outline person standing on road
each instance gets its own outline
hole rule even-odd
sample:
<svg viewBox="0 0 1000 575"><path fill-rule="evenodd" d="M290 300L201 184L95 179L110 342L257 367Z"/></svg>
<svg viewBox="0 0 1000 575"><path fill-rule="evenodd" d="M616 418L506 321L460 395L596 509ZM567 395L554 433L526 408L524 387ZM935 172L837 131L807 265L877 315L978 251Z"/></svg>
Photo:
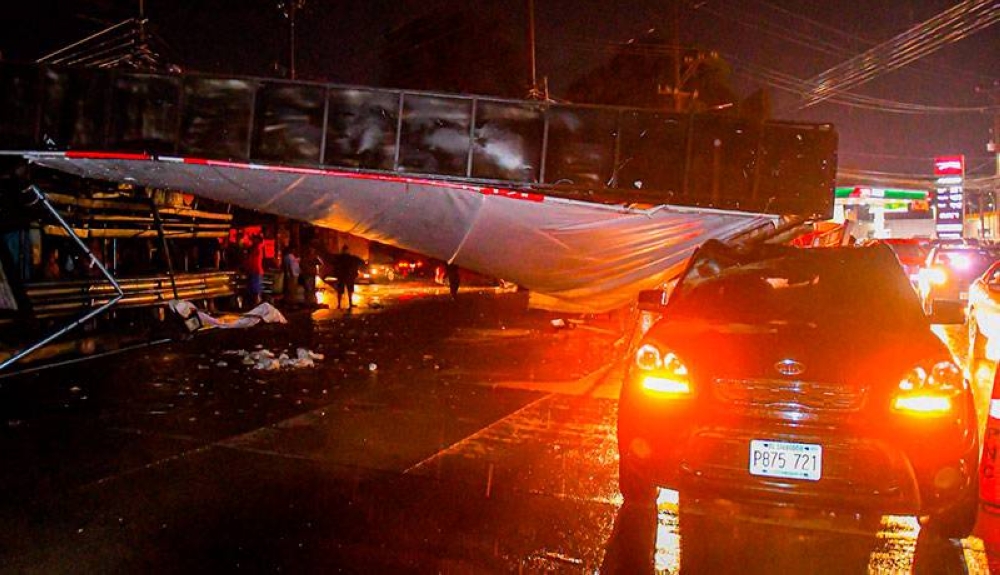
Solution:
<svg viewBox="0 0 1000 575"><path fill-rule="evenodd" d="M305 249L303 257L300 261L300 269L299 282L303 288L303 300L306 306L317 306L316 291L316 279L320 272L323 262L314 246L308 245Z"/></svg>
<svg viewBox="0 0 1000 575"><path fill-rule="evenodd" d="M460 282L460 269L455 263L448 263L446 269L451 297L456 300L457 298Z"/></svg>
<svg viewBox="0 0 1000 575"><path fill-rule="evenodd" d="M248 278L248 283L247 287L248 295L248 299L251 306L256 306L260 304L262 300L263 288L263 238L259 235L253 235L251 238L251 244L245 264L245 268Z"/></svg>
<svg viewBox="0 0 1000 575"><path fill-rule="evenodd" d="M291 306L295 306L298 302L297 294L300 272L301 274L300 262L294 246L290 245L286 248L282 263L282 268L284 279L284 292L286 305Z"/></svg>
<svg viewBox="0 0 1000 575"><path fill-rule="evenodd" d="M346 290L347 297L348 309L353 309L353 295L356 281L359 271L365 264L364 260L350 253L347 245L344 245L340 253L334 256L332 263L333 272L336 277L337 304L337 308L341 309L342 305L341 300Z"/></svg>

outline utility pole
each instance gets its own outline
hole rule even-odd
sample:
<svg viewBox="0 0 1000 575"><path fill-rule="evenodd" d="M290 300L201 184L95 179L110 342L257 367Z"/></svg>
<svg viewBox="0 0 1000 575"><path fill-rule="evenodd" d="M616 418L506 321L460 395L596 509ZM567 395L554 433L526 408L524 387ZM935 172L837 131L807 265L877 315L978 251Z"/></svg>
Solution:
<svg viewBox="0 0 1000 575"><path fill-rule="evenodd" d="M998 197L1000 193L1000 111L994 112L991 140L987 144L987 150L995 154L995 174L991 191L992 197L994 226L992 230L992 236L995 242L1000 231L996 229L1000 224L1000 210L997 205ZM990 86L975 86L975 92L988 94L996 104L1000 104L1000 80L994 80ZM986 191L980 189L980 199Z"/></svg>
<svg viewBox="0 0 1000 575"><path fill-rule="evenodd" d="M687 68L684 68L682 60L683 56L680 32L681 8L682 0L673 0L672 4L669 41L671 49L672 60L672 85L658 87L658 94L663 95L670 95L673 112L683 112L690 108L693 102L697 97L697 91L686 91L682 88L691 78L704 59L704 55L699 53L698 57L687 63Z"/></svg>
<svg viewBox="0 0 1000 575"><path fill-rule="evenodd" d="M680 40L680 4L681 0L674 0L672 3L672 26L671 41L673 44L673 64L674 110L678 112L682 111L683 105L681 98L681 63L680 59L681 55Z"/></svg>
<svg viewBox="0 0 1000 575"><path fill-rule="evenodd" d="M283 16L289 20L289 75L290 79L296 79L296 58L295 54L296 44L296 20L297 12L303 9L305 5L305 0L283 0L278 3L278 7L282 12Z"/></svg>
<svg viewBox="0 0 1000 575"><path fill-rule="evenodd" d="M531 85L527 97L532 100L548 100L548 95L547 78L544 89L539 88L537 77L536 52L535 19L534 0L528 0L528 18L529 16L528 37L531 77Z"/></svg>

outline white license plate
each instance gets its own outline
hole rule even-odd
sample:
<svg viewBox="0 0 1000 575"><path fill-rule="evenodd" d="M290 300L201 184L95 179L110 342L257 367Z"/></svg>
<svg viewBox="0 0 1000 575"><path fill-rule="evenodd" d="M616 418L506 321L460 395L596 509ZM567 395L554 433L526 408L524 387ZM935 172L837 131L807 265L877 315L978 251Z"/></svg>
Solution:
<svg viewBox="0 0 1000 575"><path fill-rule="evenodd" d="M771 477L801 479L815 481L820 480L822 473L822 446L817 444L794 443L755 439L750 441L750 449L749 472L754 475Z"/></svg>

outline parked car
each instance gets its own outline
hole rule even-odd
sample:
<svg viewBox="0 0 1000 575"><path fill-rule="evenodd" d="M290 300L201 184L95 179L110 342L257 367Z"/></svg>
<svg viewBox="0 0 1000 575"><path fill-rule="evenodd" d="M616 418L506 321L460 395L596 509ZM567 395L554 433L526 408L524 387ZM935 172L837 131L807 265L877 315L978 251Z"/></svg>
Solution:
<svg viewBox="0 0 1000 575"><path fill-rule="evenodd" d="M626 499L650 497L656 485L690 494L824 510L847 509L857 513L918 515L932 532L961 537L972 529L977 513L979 439L972 393L963 373L942 341L934 335L916 294L892 251L885 246L814 248L763 245L742 250L712 240L697 250L672 292L642 292L639 307L662 315L641 339L629 364L620 395L618 423L620 490Z"/></svg>
<svg viewBox="0 0 1000 575"><path fill-rule="evenodd" d="M910 279L912 284L917 285L919 278L919 272L925 261L930 248L928 240L917 238L888 238L875 241L884 243L890 247L896 255L905 272Z"/></svg>
<svg viewBox="0 0 1000 575"><path fill-rule="evenodd" d="M995 259L987 249L974 245L941 243L931 249L919 274L918 288L923 308L928 315L941 318L958 314L963 315L968 301L970 284L983 273Z"/></svg>
<svg viewBox="0 0 1000 575"><path fill-rule="evenodd" d="M378 262L374 263L369 263L360 270L357 282L362 284L387 283L395 281L399 276L393 263L389 262Z"/></svg>
<svg viewBox="0 0 1000 575"><path fill-rule="evenodd" d="M1000 345L1000 261L993 263L986 271L969 286L967 316L968 320L969 342L968 363L973 374L978 362L984 359L996 360L999 354L991 348Z"/></svg>

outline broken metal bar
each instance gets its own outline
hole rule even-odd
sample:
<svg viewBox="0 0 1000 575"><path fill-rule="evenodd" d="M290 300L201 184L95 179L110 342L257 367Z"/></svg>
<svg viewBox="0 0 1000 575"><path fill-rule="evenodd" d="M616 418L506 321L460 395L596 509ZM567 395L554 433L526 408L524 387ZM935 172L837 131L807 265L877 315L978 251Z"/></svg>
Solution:
<svg viewBox="0 0 1000 575"><path fill-rule="evenodd" d="M154 218L154 222L164 255L164 260L167 266L167 274L169 278L175 300L180 300L179 296L174 273L171 256L164 232L163 222L153 193L149 193L149 198L150 204Z"/></svg>
<svg viewBox="0 0 1000 575"><path fill-rule="evenodd" d="M124 295L122 288L102 263L84 243L52 205L42 190L32 183L25 191L32 191L38 200L52 215L67 232L69 236L85 254L89 256L91 265L96 266L117 292L106 303L94 309L35 343L17 352L0 364L0 371L39 349L54 340L115 305Z"/></svg>

